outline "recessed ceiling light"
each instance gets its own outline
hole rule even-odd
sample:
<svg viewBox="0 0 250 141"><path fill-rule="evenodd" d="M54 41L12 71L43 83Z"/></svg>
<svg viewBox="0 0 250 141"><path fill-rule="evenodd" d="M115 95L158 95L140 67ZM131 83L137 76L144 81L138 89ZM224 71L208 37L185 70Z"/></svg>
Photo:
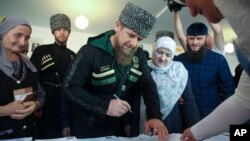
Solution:
<svg viewBox="0 0 250 141"><path fill-rule="evenodd" d="M88 19L84 16L78 16L75 20L75 24L77 28L82 30L87 28L88 26Z"/></svg>
<svg viewBox="0 0 250 141"><path fill-rule="evenodd" d="M231 43L227 43L225 46L225 52L228 53L233 53L234 51L234 45Z"/></svg>

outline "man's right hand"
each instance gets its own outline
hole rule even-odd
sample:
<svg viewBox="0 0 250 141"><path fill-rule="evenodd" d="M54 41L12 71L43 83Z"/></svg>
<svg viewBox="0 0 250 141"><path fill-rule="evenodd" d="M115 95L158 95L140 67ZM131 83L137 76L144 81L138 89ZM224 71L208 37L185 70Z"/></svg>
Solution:
<svg viewBox="0 0 250 141"><path fill-rule="evenodd" d="M109 104L108 110L106 114L110 116L116 117L120 117L126 113L131 109L131 107L128 102L123 100L117 99L112 99Z"/></svg>

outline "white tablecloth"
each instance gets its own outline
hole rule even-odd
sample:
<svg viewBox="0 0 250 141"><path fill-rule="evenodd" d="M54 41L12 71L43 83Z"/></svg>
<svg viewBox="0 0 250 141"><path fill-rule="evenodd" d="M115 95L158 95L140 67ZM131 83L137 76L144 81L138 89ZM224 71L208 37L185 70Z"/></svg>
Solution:
<svg viewBox="0 0 250 141"><path fill-rule="evenodd" d="M95 138L92 138L78 139L74 137L59 138L53 139L35 140L36 141L158 141L158 137L156 136L152 136L141 134L143 135L141 135L137 137L130 138L122 137L111 136ZM203 141L229 141L229 135L228 133L224 133L219 135L218 135L205 140ZM179 141L181 134L170 134L165 141ZM31 136L30 138L20 138L16 139L2 140L3 141L32 141L32 140Z"/></svg>

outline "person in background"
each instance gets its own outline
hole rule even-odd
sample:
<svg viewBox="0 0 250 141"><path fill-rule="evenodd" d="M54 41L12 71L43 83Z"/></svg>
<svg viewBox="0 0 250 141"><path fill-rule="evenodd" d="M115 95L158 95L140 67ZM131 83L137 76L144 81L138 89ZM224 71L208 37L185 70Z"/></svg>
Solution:
<svg viewBox="0 0 250 141"><path fill-rule="evenodd" d="M208 115L210 113L223 101L234 93L235 88L232 75L225 57L207 48L206 39L208 35L208 30L206 25L199 22L197 22L190 25L187 29L186 33L187 41L187 46L186 44L187 51L175 57L175 60L182 62L188 71L192 86L193 93L195 97L200 113L201 119Z"/></svg>
<svg viewBox="0 0 250 141"><path fill-rule="evenodd" d="M71 100L73 107L72 115L73 119L72 135L81 138L97 137L114 135L119 136L124 135L123 119L131 109L133 114L133 108L127 100L130 97L134 97L128 92L135 86L143 91L143 95L147 108L147 117L148 121L145 125L145 130L148 132L151 128L154 135L158 135L159 140L163 140L168 134L167 129L161 121L162 116L160 112L159 99L156 86L153 80L147 65L147 61L142 49L138 47L138 43L142 40L147 37L149 33L156 21L155 17L145 10L134 4L129 2L122 11L118 19L115 23L114 29L103 33L95 37L89 38L87 44L82 47L78 52L67 74L63 85L65 97Z"/></svg>
<svg viewBox="0 0 250 141"><path fill-rule="evenodd" d="M38 132L36 138L41 139L47 139L56 138L64 136L70 136L70 104L68 101L61 97L61 93L64 93L61 90L61 86L63 79L64 75L69 64L74 57L75 53L68 48L67 45L68 38L70 34L71 30L71 23L69 18L67 15L59 13L60 14L55 14L50 17L50 25L52 33L56 41L53 44L43 45L36 47L31 57L31 60L38 69L39 79L41 84L45 91L47 95L43 108L41 112L41 117L37 118L37 128Z"/></svg>
<svg viewBox="0 0 250 141"><path fill-rule="evenodd" d="M184 66L181 62L173 61L174 56L176 51L176 45L175 41L171 38L166 36L164 36L157 39L152 55L152 59L148 64L151 70L151 74L153 78L156 83L159 95L161 112L163 114L162 118L165 125L168 129L169 133L182 133L186 127L185 128L185 124L188 128L200 120L198 108L195 101L192 91L191 83L188 76L188 73ZM179 101L180 97L185 100L184 104L179 104L178 99Z"/></svg>
<svg viewBox="0 0 250 141"><path fill-rule="evenodd" d="M159 38L160 38L164 36L169 37L174 40L175 40L174 33L172 31L164 30L160 30L156 32L155 37L155 44L156 42Z"/></svg>
<svg viewBox="0 0 250 141"><path fill-rule="evenodd" d="M0 139L9 139L27 137L33 137L35 133L34 118L34 112L38 110L42 106L45 96L45 94L39 84L37 73L37 70L34 65L30 62L29 58L21 53L27 47L28 43L32 30L30 25L25 19L17 17L6 17L0 24L0 82L1 80L0 87ZM24 93L31 93L34 92L38 92L38 99L34 98L28 100L24 100L25 96Z"/></svg>
<svg viewBox="0 0 250 141"><path fill-rule="evenodd" d="M239 82L234 95L233 95L216 108L214 111L202 120L190 128L186 129L183 133L181 139L191 141L202 140L221 133L225 132L229 130L230 125L242 124L250 118L250 98L249 94L250 88L250 50L249 46L250 42L250 34L249 36L250 29L246 25L250 25L250 16L249 18L250 8L249 10L250 1L248 0L234 1L236 0L186 0L185 4L189 7L191 15L194 16L201 14L206 17L210 21L216 23L223 19L225 17L229 22L231 26L234 30L238 37L238 38L234 43L235 48L238 59L243 69Z"/></svg>
<svg viewBox="0 0 250 141"><path fill-rule="evenodd" d="M212 23L208 21L209 24L213 32L213 37L212 37L208 34L206 38L206 43L208 48L216 52L225 56L224 45L224 40L223 31L221 26L220 23ZM172 0L168 0L168 6L171 12L173 11L174 15L174 20L175 30L179 41L184 50L187 51L186 45L187 43L187 37L184 33L183 27L182 25L180 11L180 10L185 6Z"/></svg>

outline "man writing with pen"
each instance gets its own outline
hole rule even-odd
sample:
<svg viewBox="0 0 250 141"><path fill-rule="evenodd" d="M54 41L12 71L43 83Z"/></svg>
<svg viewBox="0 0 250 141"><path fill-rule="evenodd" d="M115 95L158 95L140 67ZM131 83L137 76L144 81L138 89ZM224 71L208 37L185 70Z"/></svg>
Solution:
<svg viewBox="0 0 250 141"><path fill-rule="evenodd" d="M132 111L130 105L128 103L129 108L128 106L128 111L132 113ZM119 100L121 99L115 94L114 93L114 97ZM121 115L122 117L122 114Z"/></svg>
<svg viewBox="0 0 250 141"><path fill-rule="evenodd" d="M155 135L158 135L160 141L162 140L167 136L168 132L161 120L161 116L157 89L149 70L146 59L142 49L137 46L139 41L146 37L149 33L157 19L145 10L131 3L128 3L123 10L115 24L114 30L111 30L94 37L89 38L87 44L80 49L68 70L63 86L64 96L71 101L73 105L72 118L72 135L78 138L84 138L108 136L113 135L120 136L124 136L124 131L121 125L124 118L130 109L133 111L133 106L128 101L128 99L134 96L129 91L133 89L141 89L147 108L147 122L145 125L146 132L152 129ZM117 98L113 95L115 94L119 97Z"/></svg>

